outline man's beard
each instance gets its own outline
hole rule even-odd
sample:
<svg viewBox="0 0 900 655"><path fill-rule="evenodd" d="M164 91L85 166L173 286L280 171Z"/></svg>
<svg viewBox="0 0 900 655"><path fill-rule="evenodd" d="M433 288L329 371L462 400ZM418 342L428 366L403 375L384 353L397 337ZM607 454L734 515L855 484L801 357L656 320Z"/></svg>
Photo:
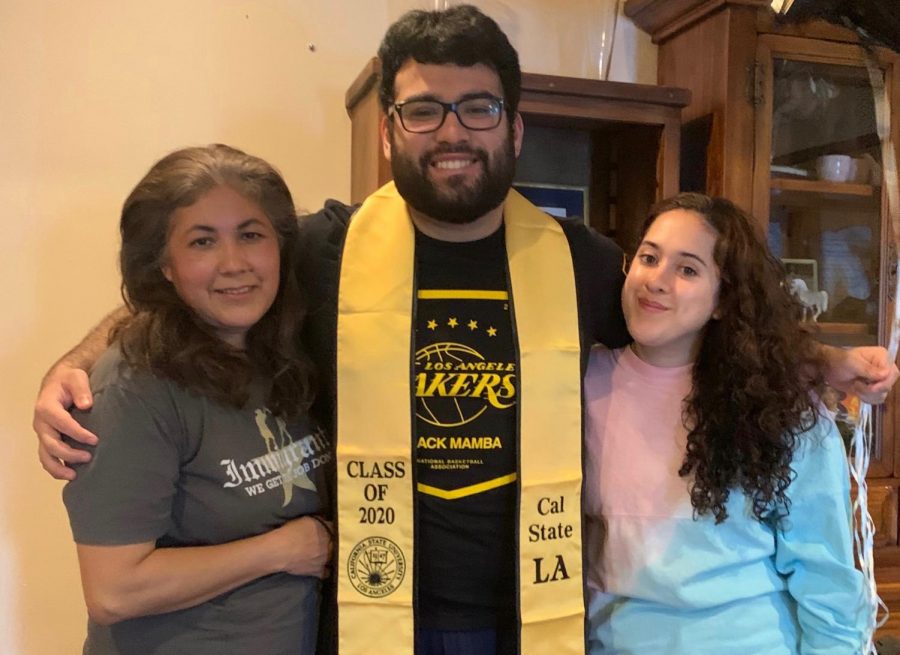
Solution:
<svg viewBox="0 0 900 655"><path fill-rule="evenodd" d="M394 181L400 194L411 207L434 220L455 224L465 224L475 221L503 203L513 182L516 160L511 131L497 153L492 167L486 150L463 145L451 146L439 146L421 156L418 162L399 152L392 137L392 151L391 164ZM458 153L471 155L481 163L483 172L474 182L468 183L464 175L448 177L442 189L428 178L429 162L435 155Z"/></svg>

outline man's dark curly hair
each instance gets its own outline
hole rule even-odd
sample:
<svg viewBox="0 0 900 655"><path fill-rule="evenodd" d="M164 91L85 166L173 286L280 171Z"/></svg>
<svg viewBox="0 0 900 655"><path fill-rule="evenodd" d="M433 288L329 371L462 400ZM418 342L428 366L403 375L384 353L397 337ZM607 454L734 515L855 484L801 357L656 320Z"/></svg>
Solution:
<svg viewBox="0 0 900 655"><path fill-rule="evenodd" d="M688 431L686 454L678 475L692 478L690 493L695 515L714 515L717 524L727 519L726 503L731 489L741 488L751 500L755 517L781 519L791 507L787 493L793 474L791 462L800 434L817 423L818 400L824 388L823 363L818 346L809 333L798 328L799 306L788 290L781 262L771 255L755 219L728 200L686 192L655 205L643 227L643 235L659 215L679 208L699 214L717 234L714 257L720 276L717 318L708 322L692 372L692 391L685 401L683 418Z"/></svg>
<svg viewBox="0 0 900 655"><path fill-rule="evenodd" d="M378 52L382 67L379 99L386 114L394 101L394 86L397 72L410 58L422 64L449 64L466 67L482 64L494 70L499 75L504 97L504 104L510 118L515 116L519 103L521 87L521 74L517 52L495 21L471 5L458 5L442 11L413 10L405 14L388 28Z"/></svg>
<svg viewBox="0 0 900 655"><path fill-rule="evenodd" d="M124 203L120 221L122 294L131 315L115 328L110 339L118 342L127 363L174 381L188 389L239 408L249 399L251 381L257 377L271 383L266 405L274 414L291 418L306 409L311 401L311 364L298 347L298 332L306 312L306 302L296 278L298 227L291 193L280 175L269 163L224 144L176 150L156 163L134 189ZM248 331L245 351L239 350L219 339L205 322L183 301L163 273L172 214L179 208L190 206L218 186L227 186L259 206L270 220L278 237L280 260L280 286L270 310Z"/></svg>

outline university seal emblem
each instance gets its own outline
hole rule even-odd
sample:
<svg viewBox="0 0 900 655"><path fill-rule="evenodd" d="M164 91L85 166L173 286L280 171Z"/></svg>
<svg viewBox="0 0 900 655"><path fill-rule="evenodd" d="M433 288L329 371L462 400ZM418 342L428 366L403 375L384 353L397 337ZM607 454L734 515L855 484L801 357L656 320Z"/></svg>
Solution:
<svg viewBox="0 0 900 655"><path fill-rule="evenodd" d="M391 540L381 537L370 537L358 543L351 551L348 560L348 576L354 588L360 593L368 597L377 598L389 595L399 587L406 575L406 564L404 555L398 546Z"/></svg>

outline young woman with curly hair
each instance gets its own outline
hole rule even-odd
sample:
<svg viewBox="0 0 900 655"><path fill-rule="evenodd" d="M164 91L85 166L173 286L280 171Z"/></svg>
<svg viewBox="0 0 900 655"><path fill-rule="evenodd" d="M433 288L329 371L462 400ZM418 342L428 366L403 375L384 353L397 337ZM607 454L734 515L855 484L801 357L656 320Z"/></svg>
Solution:
<svg viewBox="0 0 900 655"><path fill-rule="evenodd" d="M846 455L840 435L819 401L824 385L815 341L797 327L797 306L786 288L780 263L770 254L752 218L728 201L684 193L656 206L644 226L642 239L623 288L622 304L634 344L622 350L593 350L586 379L587 475L590 611L590 653L743 654L852 653L861 647L864 623L861 574L854 568Z"/></svg>
<svg viewBox="0 0 900 655"><path fill-rule="evenodd" d="M267 163L226 145L179 149L156 163L126 199L120 220L122 289L129 312L90 374L94 398L92 409L73 412L81 423L102 437L63 493L75 540L89 618L85 655L216 654L312 654L315 650L321 577L327 574L331 527L317 516L324 506L325 465L331 461L330 445L307 415L311 368L297 346L305 305L295 277L297 224L291 195L280 175Z"/></svg>

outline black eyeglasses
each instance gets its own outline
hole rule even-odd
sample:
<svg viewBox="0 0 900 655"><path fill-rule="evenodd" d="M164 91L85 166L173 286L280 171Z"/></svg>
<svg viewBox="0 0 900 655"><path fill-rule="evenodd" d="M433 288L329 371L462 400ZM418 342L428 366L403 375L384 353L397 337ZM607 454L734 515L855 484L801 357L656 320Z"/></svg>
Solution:
<svg viewBox="0 0 900 655"><path fill-rule="evenodd" d="M504 103L503 99L490 96L468 98L454 103L446 103L435 100L413 100L396 103L391 106L389 116L399 115L401 124L406 131L414 133L426 133L438 130L443 124L449 112L453 112L463 127L472 130L489 130L498 126L501 120Z"/></svg>

